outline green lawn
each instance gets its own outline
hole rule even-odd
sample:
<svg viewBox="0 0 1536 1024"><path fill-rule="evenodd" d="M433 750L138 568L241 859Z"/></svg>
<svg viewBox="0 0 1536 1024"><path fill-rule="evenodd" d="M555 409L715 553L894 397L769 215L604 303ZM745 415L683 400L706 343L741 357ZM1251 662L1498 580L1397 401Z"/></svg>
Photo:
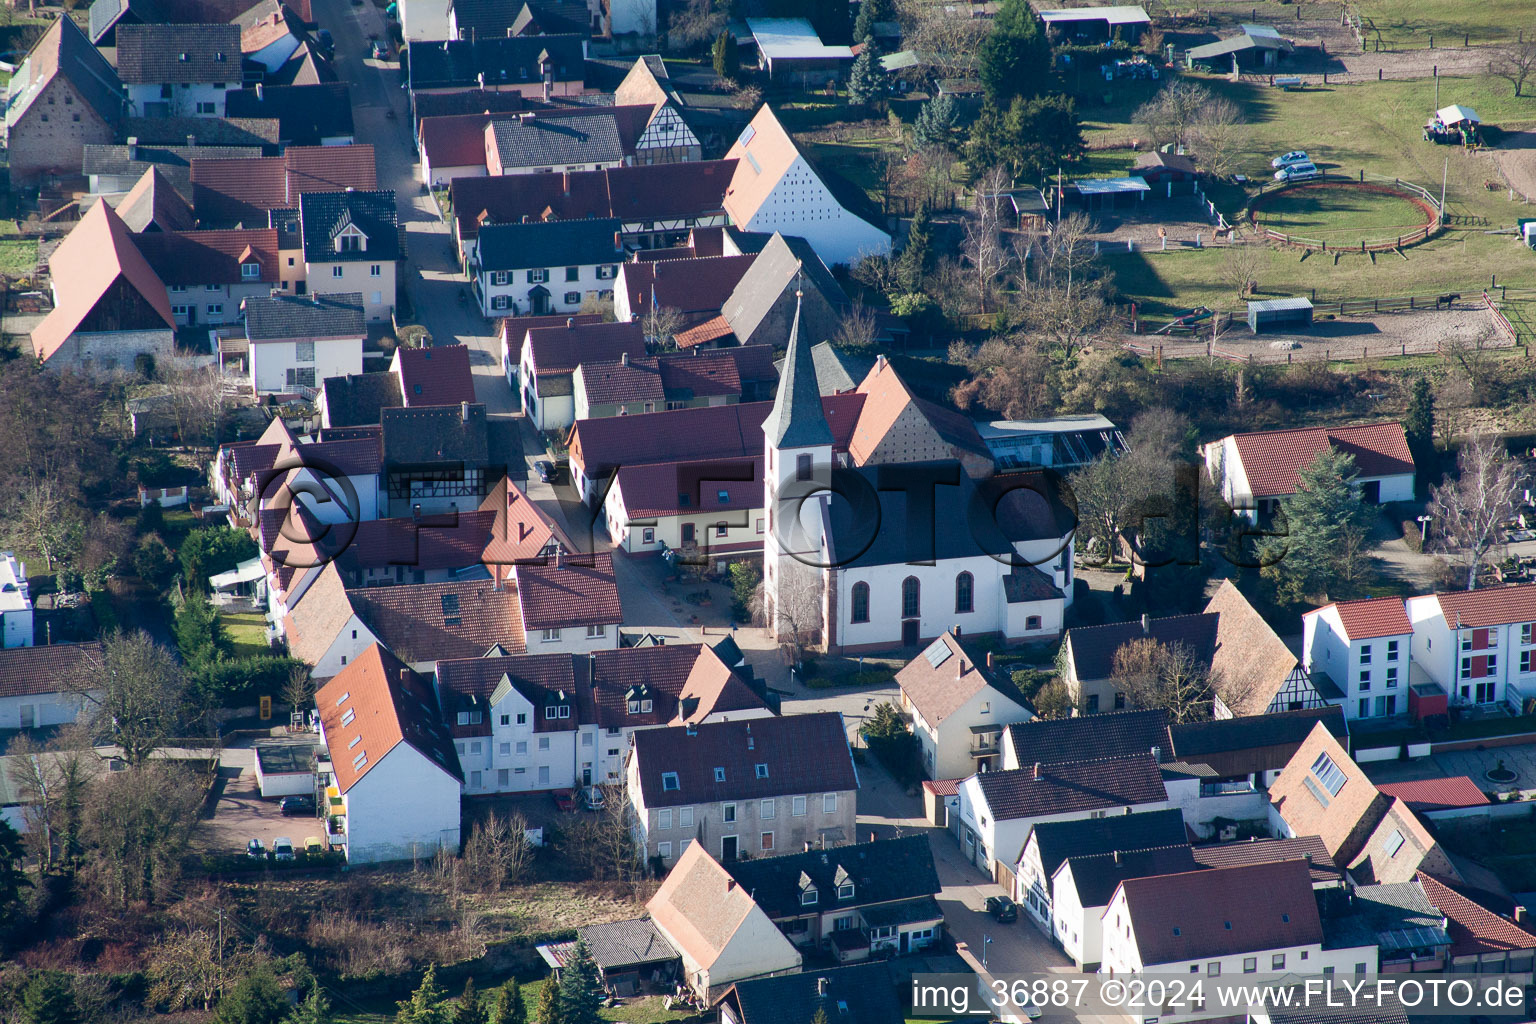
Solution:
<svg viewBox="0 0 1536 1024"><path fill-rule="evenodd" d="M1436 48L1461 47L1464 36L1469 35L1472 44L1513 40L1522 26L1528 39L1536 29L1529 0L1480 0L1474 3L1467 0L1360 0L1353 6L1373 25L1381 40L1382 49L1411 49L1428 47L1432 34ZM1374 37L1369 37L1367 43L1372 46Z"/></svg>
<svg viewBox="0 0 1536 1024"><path fill-rule="evenodd" d="M37 263L37 242L33 240L16 239L0 240L0 274L16 277L29 277L35 272Z"/></svg>
<svg viewBox="0 0 1536 1024"><path fill-rule="evenodd" d="M1423 227L1428 219L1422 208L1402 196L1372 190L1345 183L1293 187L1264 200L1258 219L1263 226L1283 233L1330 241L1373 240L1397 234L1409 234Z"/></svg>
<svg viewBox="0 0 1536 1024"><path fill-rule="evenodd" d="M232 640L234 656L263 655L271 652L265 636L266 622L262 615L254 613L223 614L222 621Z"/></svg>
<svg viewBox="0 0 1536 1024"><path fill-rule="evenodd" d="M666 1011L661 997L649 997L638 1001L626 1001L623 1006L599 1010L602 1020L616 1024L663 1024L688 1019L693 1014ZM336 1007L332 1015L334 1024L393 1024L394 1013L349 1011L343 1007ZM529 1019L534 1020L538 997L546 981L539 980L524 983L521 988ZM492 993L481 987L482 998L488 1002L492 997ZM456 1001L450 998L445 1004L451 1011Z"/></svg>

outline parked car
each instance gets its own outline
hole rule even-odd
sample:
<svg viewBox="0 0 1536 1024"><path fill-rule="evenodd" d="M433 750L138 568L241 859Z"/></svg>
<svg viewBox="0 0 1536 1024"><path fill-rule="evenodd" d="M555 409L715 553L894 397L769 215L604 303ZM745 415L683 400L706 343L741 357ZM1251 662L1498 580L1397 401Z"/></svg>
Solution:
<svg viewBox="0 0 1536 1024"><path fill-rule="evenodd" d="M384 60L388 58L388 49L386 45L378 40L371 43L369 56L375 59Z"/></svg>
<svg viewBox="0 0 1536 1024"><path fill-rule="evenodd" d="M1018 913L1017 905L1006 896L992 896L987 898L985 905L986 912L1000 923L1012 923L1017 919Z"/></svg>
<svg viewBox="0 0 1536 1024"><path fill-rule="evenodd" d="M272 847L273 859L277 861L292 861L297 859L291 838L280 837L273 840Z"/></svg>
<svg viewBox="0 0 1536 1024"><path fill-rule="evenodd" d="M319 855L324 853L324 844L320 837L316 836L309 836L304 841L303 847L306 855Z"/></svg>
<svg viewBox="0 0 1536 1024"><path fill-rule="evenodd" d="M581 796L582 806L589 810L595 811L600 810L605 806L606 798L602 789L596 786L587 786L582 789Z"/></svg>
<svg viewBox="0 0 1536 1024"><path fill-rule="evenodd" d="M317 34L317 41L322 53L328 56L334 52L334 40L330 31L326 29L320 29Z"/></svg>
<svg viewBox="0 0 1536 1024"><path fill-rule="evenodd" d="M576 803L576 795L572 790L566 789L554 790L552 795L557 808L562 811L571 811L575 809Z"/></svg>
<svg viewBox="0 0 1536 1024"><path fill-rule="evenodd" d="M1304 163L1311 163L1309 156L1305 151L1298 150L1289 152L1272 160L1271 167L1277 169Z"/></svg>
<svg viewBox="0 0 1536 1024"><path fill-rule="evenodd" d="M548 460L537 460L533 466L541 482L554 484L559 478L559 466L555 463Z"/></svg>
<svg viewBox="0 0 1536 1024"><path fill-rule="evenodd" d="M261 840L257 838L251 838L247 844L246 851L247 856L253 859L266 860L267 852Z"/></svg>
<svg viewBox="0 0 1536 1024"><path fill-rule="evenodd" d="M314 797L310 795L291 795L282 798L280 805L281 814L285 816L295 816L314 815L316 807Z"/></svg>
<svg viewBox="0 0 1536 1024"><path fill-rule="evenodd" d="M1274 173L1275 180L1284 182L1306 180L1319 177L1321 172L1312 163L1303 163L1284 167Z"/></svg>

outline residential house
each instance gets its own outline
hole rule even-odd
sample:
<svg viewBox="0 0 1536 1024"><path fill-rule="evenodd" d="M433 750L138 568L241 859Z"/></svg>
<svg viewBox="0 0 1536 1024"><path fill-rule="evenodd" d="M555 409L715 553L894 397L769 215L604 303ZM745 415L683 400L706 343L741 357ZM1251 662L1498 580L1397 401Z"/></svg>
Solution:
<svg viewBox="0 0 1536 1024"><path fill-rule="evenodd" d="M936 944L942 933L943 913L935 899L941 889L927 837L921 834L783 855L766 855L747 860L722 861L723 867L794 944L803 950L828 954L843 963L886 955L916 953Z"/></svg>
<svg viewBox="0 0 1536 1024"><path fill-rule="evenodd" d="M473 279L482 314L487 317L529 314L537 316L560 312L577 312L586 301L611 298L620 263L624 257L619 221L612 219L488 225L480 229Z"/></svg>
<svg viewBox="0 0 1536 1024"><path fill-rule="evenodd" d="M134 242L159 277L166 285L172 313L178 326L229 324L240 320L245 300L269 296L279 282L277 231L261 230L158 232L139 234Z"/></svg>
<svg viewBox="0 0 1536 1024"><path fill-rule="evenodd" d="M633 808L635 841L647 860L657 857L664 866L672 863L674 847L680 859L694 842L727 861L785 849L834 846L852 841L855 833L855 793L859 784L842 716L831 711L782 717L710 723L678 729L638 731L627 770L628 798Z"/></svg>
<svg viewBox="0 0 1536 1024"><path fill-rule="evenodd" d="M758 257L755 253L679 259L663 259L625 262L620 268L615 291L614 318L623 321L637 320L656 310L674 310L681 319L680 329L693 326L718 316L736 286Z"/></svg>
<svg viewBox="0 0 1536 1024"><path fill-rule="evenodd" d="M1385 795L1376 788L1322 722L1316 725L1269 789L1272 829L1282 837L1320 835L1332 857L1359 884L1392 883L1410 880L1420 868L1441 877L1460 878L1448 856L1403 800Z"/></svg>
<svg viewBox="0 0 1536 1024"><path fill-rule="evenodd" d="M602 115L563 117L552 114L528 116L518 114L490 119L484 130L485 161L488 176L515 175L546 172L574 172L600 170L625 164L625 154L616 115L608 113Z"/></svg>
<svg viewBox="0 0 1536 1024"><path fill-rule="evenodd" d="M1119 851L1171 847L1188 843L1182 817L1176 809L1167 809L1147 812L1076 818L1042 822L1032 828L1013 866L1014 883L1008 893L1029 912L1030 920L1055 938L1052 887L1052 880L1061 866L1071 857L1087 857Z"/></svg>
<svg viewBox="0 0 1536 1024"><path fill-rule="evenodd" d="M459 92L445 93L423 93L413 97L413 104L419 143L420 121L430 117L444 117L467 114L506 113L528 109L528 104L520 93L470 87Z"/></svg>
<svg viewBox="0 0 1536 1024"><path fill-rule="evenodd" d="M1349 971L1364 960L1367 973L1375 973L1374 945L1329 949L1305 860L1296 860L1124 879L1103 911L1102 971L1121 976L1135 974L1199 975L1212 978L1251 973ZM1220 1015L1214 1005L1209 1012L1171 1015L1175 1021Z"/></svg>
<svg viewBox="0 0 1536 1024"><path fill-rule="evenodd" d="M276 577L280 586L271 588L269 600L275 605L274 621L279 635L284 639L290 656L310 666L312 679L323 680L336 676L370 647L381 643L354 608L341 573L334 563L311 567L283 561L284 551L278 551L270 578Z"/></svg>
<svg viewBox="0 0 1536 1024"><path fill-rule="evenodd" d="M483 577L449 582L356 588L346 591L347 602L375 640L420 672L432 674L438 661L479 656L499 645L504 651L517 652L526 648L519 613L519 594Z"/></svg>
<svg viewBox="0 0 1536 1024"><path fill-rule="evenodd" d="M399 377L390 370L324 378L316 402L322 429L375 425L379 423L382 409L403 406Z"/></svg>
<svg viewBox="0 0 1536 1024"><path fill-rule="evenodd" d="M740 279L720 309L724 323L716 328L722 337L706 342L703 330L688 339L696 344L718 344L731 335L741 344L779 344L778 340L787 337L797 313L810 344L836 336L849 303L847 297L808 239L775 233Z"/></svg>
<svg viewBox="0 0 1536 1024"><path fill-rule="evenodd" d="M924 770L933 779L957 779L1001 766L1003 735L1007 727L1034 718L1032 706L1007 677L993 667L991 652L977 654L954 629L942 633L924 652L901 669L896 676L902 711L910 715Z"/></svg>
<svg viewBox="0 0 1536 1024"><path fill-rule="evenodd" d="M107 203L98 203L90 209L49 258L53 308L31 333L34 356L46 367L89 374L105 374L136 369L142 357L152 362L169 359L173 352L174 320L166 287L135 245L133 234Z"/></svg>
<svg viewBox="0 0 1536 1024"><path fill-rule="evenodd" d="M296 503L322 523L358 522L380 518L380 473L382 462L379 434L364 431L352 436L327 436L302 442L277 416L257 439L221 445L211 466L210 483L220 503L229 507L231 525L257 531L258 542L266 552L282 534L283 519ZM287 539L311 536L300 530L289 532Z"/></svg>
<svg viewBox="0 0 1536 1024"><path fill-rule="evenodd" d="M798 973L802 963L801 954L757 904L708 851L704 843L685 843L686 848L646 906L655 927L681 956L685 984L695 996L710 1005L733 984L753 979ZM678 730L662 730L641 734L644 738Z"/></svg>
<svg viewBox="0 0 1536 1024"><path fill-rule="evenodd" d="M584 95L586 39L579 34L474 38L470 40L446 39L446 9L441 34L431 37L418 35L409 10L403 12L402 24L411 47L408 83L412 96L477 88L484 90L516 92L529 99L549 101L555 97L574 97ZM410 0L413 7L441 4L445 9L447 0Z"/></svg>
<svg viewBox="0 0 1536 1024"><path fill-rule="evenodd" d="M1009 770L1078 759L1083 752L1091 752L1100 758L1150 754L1161 764L1171 747L1167 714L1163 709L1148 709L1060 719L1027 719L1009 726L1000 738L1001 768Z"/></svg>
<svg viewBox="0 0 1536 1024"><path fill-rule="evenodd" d="M1333 603L1303 614L1302 665L1321 694L1339 694L1348 720L1395 716L1407 710L1406 694L1412 672L1411 656L1415 630L1403 599L1394 597Z"/></svg>
<svg viewBox="0 0 1536 1024"><path fill-rule="evenodd" d="M117 75L124 85L133 113L147 117L182 116L225 117L225 91L243 87L241 28L231 24L120 24L116 32Z"/></svg>
<svg viewBox="0 0 1536 1024"><path fill-rule="evenodd" d="M619 468L603 500L602 515L610 541L629 553L661 554L688 564L708 565L715 572L725 571L732 560L762 550L764 521L762 513L762 459L745 459L641 464Z"/></svg>
<svg viewBox="0 0 1536 1024"><path fill-rule="evenodd" d="M1299 836L1286 839L1251 838L1243 841L1200 845L1192 847L1196 865L1202 868L1214 868L1302 859L1309 863L1314 891L1320 892L1330 890L1347 891L1350 883L1342 868L1334 862L1320 836Z"/></svg>
<svg viewBox="0 0 1536 1024"><path fill-rule="evenodd" d="M486 406L462 402L457 406L422 406L381 409L380 418L384 451L383 482L390 515L398 516L466 511L478 507L490 490L492 477L499 474L490 464Z"/></svg>
<svg viewBox="0 0 1536 1024"><path fill-rule="evenodd" d="M371 145L288 146L281 156L235 159L192 159L190 170L190 196L201 227L276 227L284 237L285 281L305 276L286 260L304 256L298 224L299 197L310 192L332 193L345 191L370 192L378 189L374 149ZM273 222L272 211L291 210L292 227ZM292 250L286 242L291 235Z"/></svg>
<svg viewBox="0 0 1536 1024"><path fill-rule="evenodd" d="M1478 808L1488 808L1492 803L1488 796L1474 780L1465 775L1410 780L1394 783L1379 783L1377 789L1387 797L1401 799L1416 815L1433 822L1437 817L1461 818Z"/></svg>
<svg viewBox="0 0 1536 1024"><path fill-rule="evenodd" d="M0 649L31 647L34 642L34 610L25 565L17 560L13 552L0 552Z"/></svg>
<svg viewBox="0 0 1536 1024"><path fill-rule="evenodd" d="M393 190L367 191L348 190L335 192L308 192L299 197L306 280L311 295L362 295L367 320L391 320L395 309L396 265L401 256L400 231Z"/></svg>
<svg viewBox="0 0 1536 1024"><path fill-rule="evenodd" d="M1058 867L1051 880L1052 902L1052 934L1080 970L1090 972L1096 970L1103 957L1103 918L1111 899L1122 882L1131 879L1193 871L1197 868L1190 846L1186 843L1154 848L1123 850L1069 857Z"/></svg>
<svg viewBox="0 0 1536 1024"><path fill-rule="evenodd" d="M1450 696L1450 705L1506 705L1517 713L1523 711L1526 698L1536 696L1536 584L1484 587L1468 592L1440 593L1410 597L1405 604L1412 627L1410 676L1418 667Z"/></svg>
<svg viewBox="0 0 1536 1024"><path fill-rule="evenodd" d="M1038 765L1018 769L983 772L967 778L958 785L957 814L951 817L951 824L968 859L1009 890L1015 889L1011 872L1033 827L1040 823L1160 810L1170 805L1157 762L1150 753Z"/></svg>
<svg viewBox="0 0 1536 1024"><path fill-rule="evenodd" d="M116 204L115 211L132 233L138 234L173 231L192 231L197 224L190 205L160 171L158 167L152 167L145 171L133 188Z"/></svg>
<svg viewBox="0 0 1536 1024"><path fill-rule="evenodd" d="M640 56L615 90L615 103L619 105L645 104L651 106L653 112L643 137L636 147L635 160L636 164L667 164L700 160L703 146L689 122L689 105L681 93L673 86L662 58L657 53ZM614 20L622 22L621 11L613 10ZM650 4L642 0L638 6L647 10Z"/></svg>
<svg viewBox="0 0 1536 1024"><path fill-rule="evenodd" d="M675 245L695 229L726 224L723 202L735 165L730 161L704 161L650 166L620 166L596 171L474 178L474 168L453 167L432 172L441 177L453 173L449 189L452 202L454 232L463 260L473 262L481 226L539 220L578 220L592 218L617 218L625 245L643 251ZM434 149L442 161L472 160L476 145L483 157L483 137L478 130L471 134L472 142L460 142L444 152ZM436 135L427 134L431 121L453 119L422 119L423 146Z"/></svg>
<svg viewBox="0 0 1536 1024"><path fill-rule="evenodd" d="M1219 616L1214 612L1158 618L1143 615L1140 620L1089 627L1079 627L1068 631L1063 645L1064 681L1077 707L1090 714L1111 709L1120 710L1131 706L1135 698L1115 679L1114 662L1119 650L1131 641L1145 638L1167 646L1182 645L1200 664L1209 664L1215 652Z"/></svg>
<svg viewBox="0 0 1536 1024"><path fill-rule="evenodd" d="M399 346L392 357L390 371L398 379L404 407L454 405L475 401L474 383L469 346L462 344L418 348Z"/></svg>
<svg viewBox="0 0 1536 1024"><path fill-rule="evenodd" d="M799 149L767 104L763 106L725 156L739 162L725 201L732 225L746 231L778 233L804 237L825 263L852 265L864 256L889 252L892 242L888 231L863 196L814 166Z"/></svg>
<svg viewBox="0 0 1536 1024"><path fill-rule="evenodd" d="M259 150L261 155L270 156L280 153L280 131L276 119L259 117L236 117L214 118L190 116L160 118L131 116L123 119L117 130L117 141L124 142L134 138L139 146L152 147L190 146L195 148L224 147ZM241 94L232 90L229 96Z"/></svg>
<svg viewBox="0 0 1536 1024"><path fill-rule="evenodd" d="M721 1024L781 1024L785 1022L823 1018L828 1021L849 1020L869 1024L901 1024L906 1018L886 964L851 964L838 967L739 982L730 986L720 998L718 1005Z"/></svg>
<svg viewBox="0 0 1536 1024"><path fill-rule="evenodd" d="M610 552L600 552L589 555L567 554L559 550L542 564L532 560L512 565L509 570L517 585L524 645L529 649L583 653L619 647L619 627L622 622L622 609Z"/></svg>
<svg viewBox="0 0 1536 1024"><path fill-rule="evenodd" d="M657 356L603 361L583 361L572 377L576 420L644 412L734 404L743 401L760 401L772 394L777 380L770 346L742 346L713 352L665 353Z"/></svg>
<svg viewBox="0 0 1536 1024"><path fill-rule="evenodd" d="M448 731L442 724L430 684L389 652L374 643L316 693L322 741L329 753L332 796L331 809L329 833L331 846L341 846L351 864L429 858L439 850L456 853L460 842L460 794L462 774Z"/></svg>
<svg viewBox="0 0 1536 1024"><path fill-rule="evenodd" d="M1524 973L1530 970L1536 953L1536 936L1507 915L1498 913L1472 898L1462 887L1421 871L1416 879L1425 896L1445 921L1444 927L1451 941L1448 969L1458 972Z"/></svg>
<svg viewBox="0 0 1536 1024"><path fill-rule="evenodd" d="M1343 695L1329 684L1324 690L1323 680L1312 681L1306 668L1230 580L1224 580L1203 611L1218 616L1210 669L1217 691L1213 703L1213 715L1218 718L1254 715L1326 707L1340 702Z"/></svg>
<svg viewBox="0 0 1536 1024"><path fill-rule="evenodd" d="M275 86L258 83L253 88L226 93L226 113L231 118L277 119L278 141L283 146L328 146L349 145L354 142L354 123L349 86L344 82L331 82L306 85Z"/></svg>
<svg viewBox="0 0 1536 1024"><path fill-rule="evenodd" d="M363 296L357 293L337 293L322 295L273 295L263 298L249 298L244 301L245 331L249 349L251 385L254 394L300 393L302 389L315 389L326 378L362 373L364 342L367 334Z"/></svg>
<svg viewBox="0 0 1536 1024"><path fill-rule="evenodd" d="M244 58L259 66L263 75L277 75L297 53L306 40L305 20L280 0L262 0L230 21L240 30L240 46Z"/></svg>
<svg viewBox="0 0 1536 1024"><path fill-rule="evenodd" d="M1383 975L1447 970L1452 942L1446 928L1447 920L1431 902L1416 878L1411 877L1405 881L1381 884L1358 884L1351 889L1343 906L1337 898L1320 900L1327 946L1363 948L1367 970L1378 969Z"/></svg>
<svg viewBox="0 0 1536 1024"><path fill-rule="evenodd" d="M74 175L80 173L85 145L110 143L128 104L118 74L71 18L56 18L22 59L6 86L5 137L12 186L32 183L47 175Z"/></svg>
<svg viewBox="0 0 1536 1024"><path fill-rule="evenodd" d="M174 188L184 196L192 195L191 167L194 160L251 160L261 157L262 150L256 146L203 145L190 135L191 144L152 145L134 140L118 144L87 144L83 150L80 172L86 177L89 194L110 196L129 191L151 169L158 170ZM227 226L209 223L209 227Z"/></svg>
<svg viewBox="0 0 1536 1024"><path fill-rule="evenodd" d="M1210 478L1230 506L1251 521L1274 514L1280 500L1296 492L1299 473L1327 449L1353 456L1357 473L1355 483L1363 500L1372 504L1413 500L1415 466L1400 422L1380 422L1335 428L1303 428L1231 435L1203 446L1202 453Z"/></svg>
<svg viewBox="0 0 1536 1024"><path fill-rule="evenodd" d="M0 730L30 729L61 725L76 721L86 699L80 692L80 682L93 673L99 673L103 665L104 649L99 641L76 644L11 645L0 650Z"/></svg>
<svg viewBox="0 0 1536 1024"><path fill-rule="evenodd" d="M604 322L604 316L596 313L579 313L568 316L552 315L541 317L502 317L498 328L501 340L501 364L509 389L518 390L519 370L527 331L536 328L594 324Z"/></svg>
<svg viewBox="0 0 1536 1024"><path fill-rule="evenodd" d="M618 322L578 324L572 319L563 327L538 327L527 330L523 340L516 387L525 414L539 430L556 431L570 427L576 418L574 379L583 365L619 363L624 367L645 356L646 344L639 324ZM580 276L582 267L565 268L565 276ZM655 402L646 410L638 403L634 411L656 411ZM532 253L529 258L541 260L546 256L541 253ZM517 322L511 319L507 326L510 331ZM551 268L540 272L548 278Z"/></svg>
<svg viewBox="0 0 1536 1024"><path fill-rule="evenodd" d="M774 712L759 694L713 652L696 644L622 648L581 653L542 653L538 650L514 656L489 652L487 656L438 662L438 692L467 772L467 792L516 792L620 784L637 731L770 717Z"/></svg>

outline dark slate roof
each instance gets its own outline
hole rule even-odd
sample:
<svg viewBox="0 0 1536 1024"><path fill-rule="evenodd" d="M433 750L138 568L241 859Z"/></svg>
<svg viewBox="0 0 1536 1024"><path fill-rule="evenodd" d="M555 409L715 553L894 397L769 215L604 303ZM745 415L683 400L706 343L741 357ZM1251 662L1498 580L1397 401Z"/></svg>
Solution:
<svg viewBox="0 0 1536 1024"><path fill-rule="evenodd" d="M1324 708L1279 712L1203 722L1170 725L1173 758L1184 762L1210 764L1222 777L1282 768L1318 722L1322 722L1332 735L1347 745L1348 732L1342 707L1334 705Z"/></svg>
<svg viewBox="0 0 1536 1024"><path fill-rule="evenodd" d="M1033 827L1032 834L1038 846L1045 876L1051 876L1065 859L1072 856L1083 856L1129 849L1139 849L1182 844L1187 840L1182 812L1175 809L1121 815L1039 823Z"/></svg>
<svg viewBox="0 0 1536 1024"><path fill-rule="evenodd" d="M807 969L802 973L737 982L724 998L738 1006L741 1024L803 1024L814 1019L819 1010L829 1022L851 1021L860 1024L902 1024L904 1015L887 965L881 961L821 970ZM824 982L825 994L820 994Z"/></svg>
<svg viewBox="0 0 1536 1024"><path fill-rule="evenodd" d="M643 918L582 927L577 933L585 941L595 962L603 970L649 964L678 958L679 954L648 919Z"/></svg>
<svg viewBox="0 0 1536 1024"><path fill-rule="evenodd" d="M282 144L304 146L321 145L323 139L353 135L354 123L349 88L346 83L321 83L307 85L263 86L260 95L254 88L226 93L226 111L229 118L253 118L276 119Z"/></svg>
<svg viewBox="0 0 1536 1024"><path fill-rule="evenodd" d="M722 308L722 313L738 337L749 338L767 316L786 288L792 287L797 275L803 274L803 288L815 288L835 310L848 304L847 296L807 241L800 236L787 236L775 233L762 248L758 258L742 277Z"/></svg>
<svg viewBox="0 0 1536 1024"><path fill-rule="evenodd" d="M1117 851L1068 858L1066 862L1070 867L1081 907L1106 907L1119 884L1128 878L1136 878L1195 870L1198 866L1188 843L1158 848Z"/></svg>
<svg viewBox="0 0 1536 1024"><path fill-rule="evenodd" d="M586 115L571 117L544 116L525 118L499 118L491 122L491 131L501 164L506 169L620 161L625 156L616 118L611 115Z"/></svg>
<svg viewBox="0 0 1536 1024"><path fill-rule="evenodd" d="M1065 642L1070 646L1077 677L1082 680L1102 679L1112 676L1115 653L1129 641L1146 636L1166 645L1185 644L1200 662L1208 665L1214 653L1219 615L1211 612L1149 619L1144 630L1141 620L1090 627L1079 627L1068 631Z"/></svg>
<svg viewBox="0 0 1536 1024"><path fill-rule="evenodd" d="M510 113L528 108L528 102L519 92L468 89L461 92L436 94L426 92L413 98L417 121L429 117L489 113Z"/></svg>
<svg viewBox="0 0 1536 1024"><path fill-rule="evenodd" d="M616 263L623 259L623 250L615 244L623 223L615 218L575 221L536 222L524 224L487 225L481 229L478 246L478 256L483 271Z"/></svg>
<svg viewBox="0 0 1536 1024"><path fill-rule="evenodd" d="M484 467L488 461L488 443L485 405L467 404L456 406L428 406L409 408L386 408L381 411L384 456L387 463L401 467L419 466L447 462L461 463L468 469Z"/></svg>
<svg viewBox="0 0 1536 1024"><path fill-rule="evenodd" d="M725 869L772 919L934 896L941 888L927 834L918 834L796 854L723 863ZM802 903L802 892L806 878L818 890L815 904ZM844 900L837 897L838 884L852 881L855 893Z"/></svg>
<svg viewBox="0 0 1536 1024"><path fill-rule="evenodd" d="M1300 836L1286 839L1254 839L1195 847L1192 852L1198 866L1205 867L1221 867L1302 858L1308 862L1314 886L1344 883L1345 879L1344 871L1337 867L1320 836Z"/></svg>
<svg viewBox="0 0 1536 1024"><path fill-rule="evenodd" d="M400 236L394 190L363 191L349 190L342 192L310 192L300 196L300 221L306 262L392 262L400 258ZM349 225L355 225L367 239L366 249L337 253L333 240Z"/></svg>
<svg viewBox="0 0 1536 1024"><path fill-rule="evenodd" d="M236 114L226 118L196 117L132 117L123 119L116 131L120 140L136 139L139 145L154 146L180 146L186 144L190 135L199 146L259 147L275 155L279 138L279 123L268 116ZM229 98L240 94L230 91Z"/></svg>
<svg viewBox="0 0 1536 1024"><path fill-rule="evenodd" d="M484 35L505 36L514 23L521 8L520 0L451 0L449 7L461 38L466 39Z"/></svg>
<svg viewBox="0 0 1536 1024"><path fill-rule="evenodd" d="M242 81L240 27L230 24L158 24L130 25L118 26L116 40L118 77L126 84L199 83L238 83Z"/></svg>
<svg viewBox="0 0 1536 1024"><path fill-rule="evenodd" d="M546 53L553 64L555 81L583 81L585 66L582 35L546 35L412 43L410 47L410 85L412 89L477 86L479 74L484 73L486 85L522 82L536 83L540 81L539 56Z"/></svg>
<svg viewBox="0 0 1536 1024"><path fill-rule="evenodd" d="M262 156L262 149L254 146L170 146L87 144L83 147L82 173L86 175L114 175L139 177L153 166L184 196L191 196L191 165L193 160L244 160Z"/></svg>
<svg viewBox="0 0 1536 1024"><path fill-rule="evenodd" d="M0 649L0 699L63 692L69 690L77 676L99 670L103 663L104 647L98 640L77 644L58 644Z"/></svg>
<svg viewBox="0 0 1536 1024"><path fill-rule="evenodd" d="M367 332L362 295L358 293L337 293L323 295L256 297L245 299L247 337L253 341L289 339L365 337Z"/></svg>
<svg viewBox="0 0 1536 1024"><path fill-rule="evenodd" d="M322 383L329 422L331 427L374 425L380 423L381 411L385 408L395 408L403 405L399 379L392 371L383 371L326 378Z"/></svg>
<svg viewBox="0 0 1536 1024"><path fill-rule="evenodd" d="M1149 754L1050 764L1012 770L984 772L975 777L991 814L998 821L1094 810L1119 810L1130 806L1167 800L1167 793L1158 766Z"/></svg>
<svg viewBox="0 0 1536 1024"><path fill-rule="evenodd" d="M1066 719L1037 720L1009 725L1009 732L1020 767L1093 757L1117 757L1136 754L1146 754L1157 747L1165 757L1170 750L1167 715L1161 708L1085 715Z"/></svg>
<svg viewBox="0 0 1536 1024"><path fill-rule="evenodd" d="M769 444L778 449L831 445L834 437L824 415L810 343L800 340L801 300L797 297L796 308L787 346L784 369L772 409L762 427Z"/></svg>
<svg viewBox="0 0 1536 1024"><path fill-rule="evenodd" d="M554 35L563 34L591 35L591 19L587 5L579 0L531 0L521 5L510 24L511 34L520 36L542 34Z"/></svg>

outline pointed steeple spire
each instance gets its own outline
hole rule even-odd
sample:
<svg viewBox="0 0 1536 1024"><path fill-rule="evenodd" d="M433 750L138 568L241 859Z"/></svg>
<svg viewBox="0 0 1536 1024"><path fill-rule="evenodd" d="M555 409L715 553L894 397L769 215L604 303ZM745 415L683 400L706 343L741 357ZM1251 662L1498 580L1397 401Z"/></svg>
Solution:
<svg viewBox="0 0 1536 1024"><path fill-rule="evenodd" d="M810 346L800 338L801 307L802 303L801 274L796 272L796 307L774 406L763 426L769 444L776 448L798 448L832 444L834 437L824 413Z"/></svg>

